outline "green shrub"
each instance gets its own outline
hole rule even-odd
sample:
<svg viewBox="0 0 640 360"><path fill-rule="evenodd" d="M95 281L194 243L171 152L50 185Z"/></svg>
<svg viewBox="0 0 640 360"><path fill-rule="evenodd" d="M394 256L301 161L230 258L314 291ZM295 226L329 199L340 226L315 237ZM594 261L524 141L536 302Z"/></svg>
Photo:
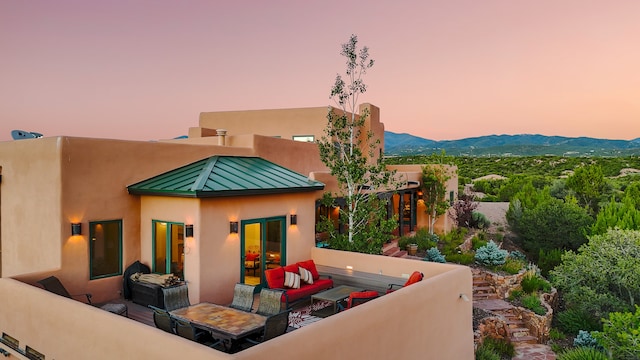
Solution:
<svg viewBox="0 0 640 360"><path fill-rule="evenodd" d="M521 298L524 294L525 293L521 290L519 289L515 289L511 291L508 298L511 301L513 301Z"/></svg>
<svg viewBox="0 0 640 360"><path fill-rule="evenodd" d="M598 318L595 318L592 314L580 309L570 308L556 314L556 318L559 328L565 333L573 335L577 335L580 330L592 331L601 329L601 324Z"/></svg>
<svg viewBox="0 0 640 360"><path fill-rule="evenodd" d="M530 310L539 315L545 315L546 313L546 309L541 303L539 296L538 296L534 294L530 295L527 295L522 298L522 303L524 307Z"/></svg>
<svg viewBox="0 0 640 360"><path fill-rule="evenodd" d="M500 339L492 337L486 337L483 341L481 347L487 348L491 350L502 357L513 357L515 354L515 350L513 344L509 341L505 339Z"/></svg>
<svg viewBox="0 0 640 360"><path fill-rule="evenodd" d="M525 261L527 260L525 255L521 252L517 250L516 250L509 252L509 258Z"/></svg>
<svg viewBox="0 0 640 360"><path fill-rule="evenodd" d="M464 238L469 230L465 228L457 228L457 229L446 234L441 236L440 243L442 247L441 250L442 254L448 256L452 254L458 253L458 247L464 242Z"/></svg>
<svg viewBox="0 0 640 360"><path fill-rule="evenodd" d="M549 338L552 340L563 340L567 337L566 336L563 332L556 328L551 328L549 334Z"/></svg>
<svg viewBox="0 0 640 360"><path fill-rule="evenodd" d="M504 265L508 252L499 248L497 244L491 240L490 240L488 244L482 247L477 250L475 256L475 260L478 264L486 266L491 266Z"/></svg>
<svg viewBox="0 0 640 360"><path fill-rule="evenodd" d="M537 263L540 269L543 276L548 276L550 270L552 270L561 263L561 257L564 251L560 249L552 249L548 250L540 249L538 256L538 261Z"/></svg>
<svg viewBox="0 0 640 360"><path fill-rule="evenodd" d="M414 243L414 241L413 237L407 236L403 236L398 239L398 248L402 249L406 249L406 246L409 244Z"/></svg>
<svg viewBox="0 0 640 360"><path fill-rule="evenodd" d="M546 280L540 277L534 273L529 272L522 278L521 286L524 292L531 294L542 290L546 292L550 291L551 286Z"/></svg>
<svg viewBox="0 0 640 360"><path fill-rule="evenodd" d="M476 211L473 211L471 215L471 222L470 226L476 228L480 229L484 229L488 228L491 224L491 223L485 215Z"/></svg>
<svg viewBox="0 0 640 360"><path fill-rule="evenodd" d="M453 253L455 254L450 254L446 255L446 257L447 261L451 263L455 263L463 265L468 265L474 263L475 259L475 254L473 253Z"/></svg>
<svg viewBox="0 0 640 360"><path fill-rule="evenodd" d="M476 235L471 239L472 245L473 250L476 250L482 247L487 245L488 241L483 239L480 237Z"/></svg>
<svg viewBox="0 0 640 360"><path fill-rule="evenodd" d="M598 341L592 336L590 332L582 330L579 330L578 335L574 339L573 345L576 347L585 347L594 348L602 351L603 349L598 343Z"/></svg>
<svg viewBox="0 0 640 360"><path fill-rule="evenodd" d="M508 257L505 261L505 264L501 265L499 268L509 274L516 274L520 272L525 266L526 265L524 261Z"/></svg>
<svg viewBox="0 0 640 360"><path fill-rule="evenodd" d="M500 355L496 353L492 350L484 347L482 345L477 348L477 349L475 353L475 359L478 360L500 360Z"/></svg>
<svg viewBox="0 0 640 360"><path fill-rule="evenodd" d="M436 247L433 247L427 250L425 258L422 260L427 261L442 263L446 263L445 256L444 257Z"/></svg>
<svg viewBox="0 0 640 360"><path fill-rule="evenodd" d="M604 325L602 332L593 332L593 336L597 339L598 343L605 347L612 355L614 359L623 360L635 360L640 359L640 306L636 306L635 313L629 312L613 312L609 314L609 318L603 320Z"/></svg>
<svg viewBox="0 0 640 360"><path fill-rule="evenodd" d="M412 237L412 242L418 245L418 249L422 250L426 250L438 245L439 239L437 234L430 234L428 228L422 228L417 230L415 236Z"/></svg>
<svg viewBox="0 0 640 360"><path fill-rule="evenodd" d="M608 360L609 358L602 352L596 349L592 348L579 347L564 351L558 355L557 360Z"/></svg>

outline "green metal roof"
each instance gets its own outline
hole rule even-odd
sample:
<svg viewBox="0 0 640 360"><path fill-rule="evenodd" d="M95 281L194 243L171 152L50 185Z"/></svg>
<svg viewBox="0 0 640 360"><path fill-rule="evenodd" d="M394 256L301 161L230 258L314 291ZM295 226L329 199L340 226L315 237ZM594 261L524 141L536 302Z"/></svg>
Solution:
<svg viewBox="0 0 640 360"><path fill-rule="evenodd" d="M324 189L324 184L320 182L311 180L305 176L263 159L255 157L214 156L190 164L137 183L127 187L129 193L137 195L152 195L201 198L251 195L287 193L314 191Z"/></svg>

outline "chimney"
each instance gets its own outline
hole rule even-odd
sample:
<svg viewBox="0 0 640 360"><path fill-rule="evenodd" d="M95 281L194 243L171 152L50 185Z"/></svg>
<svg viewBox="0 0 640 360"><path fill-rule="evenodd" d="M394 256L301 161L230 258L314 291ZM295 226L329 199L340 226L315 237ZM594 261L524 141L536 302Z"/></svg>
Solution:
<svg viewBox="0 0 640 360"><path fill-rule="evenodd" d="M225 146L225 139L227 131L228 130L222 129L217 129L218 141L218 145L223 146Z"/></svg>

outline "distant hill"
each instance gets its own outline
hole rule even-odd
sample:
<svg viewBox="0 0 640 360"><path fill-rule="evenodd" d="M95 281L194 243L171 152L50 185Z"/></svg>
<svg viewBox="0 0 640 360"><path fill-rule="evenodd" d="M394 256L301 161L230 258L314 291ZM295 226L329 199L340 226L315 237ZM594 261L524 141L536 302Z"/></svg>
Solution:
<svg viewBox="0 0 640 360"><path fill-rule="evenodd" d="M575 137L549 136L534 134L510 135L492 135L452 140L436 141L422 138L405 133L401 134L385 131L385 155L427 155L445 150L447 155L460 156L528 156L537 155L582 156L617 156L640 155L640 137L633 140L613 140L584 137Z"/></svg>

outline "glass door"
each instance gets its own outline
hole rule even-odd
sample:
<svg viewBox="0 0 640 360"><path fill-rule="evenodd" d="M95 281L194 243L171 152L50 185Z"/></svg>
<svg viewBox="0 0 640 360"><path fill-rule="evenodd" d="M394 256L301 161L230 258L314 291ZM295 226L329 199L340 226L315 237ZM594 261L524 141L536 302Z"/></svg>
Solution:
<svg viewBox="0 0 640 360"><path fill-rule="evenodd" d="M287 219L283 216L279 217L257 219L242 221L241 242L241 282L260 287L265 283L263 269L275 268L284 264L286 243L285 239L286 235L285 228Z"/></svg>
<svg viewBox="0 0 640 360"><path fill-rule="evenodd" d="M152 272L160 274L173 274L181 279L184 279L184 224L153 220L153 257Z"/></svg>

